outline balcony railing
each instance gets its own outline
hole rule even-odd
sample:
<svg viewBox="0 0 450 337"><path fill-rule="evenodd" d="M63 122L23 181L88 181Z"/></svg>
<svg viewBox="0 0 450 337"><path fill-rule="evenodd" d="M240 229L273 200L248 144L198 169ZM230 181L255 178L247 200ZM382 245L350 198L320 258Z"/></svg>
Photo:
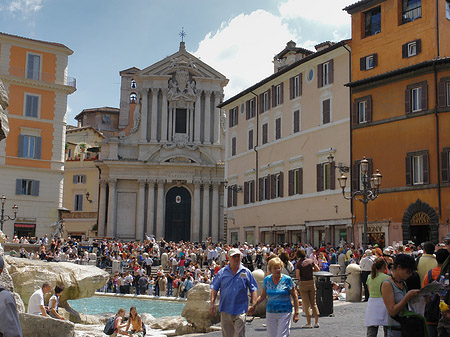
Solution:
<svg viewBox="0 0 450 337"><path fill-rule="evenodd" d="M72 77L67 77L64 79L56 78L55 74L48 73L44 72L25 70L27 69L15 67L10 66L9 71L9 75L34 80L41 81L54 84L59 84L68 86L76 88L76 79Z"/></svg>
<svg viewBox="0 0 450 337"><path fill-rule="evenodd" d="M404 11L402 15L403 21L403 23L405 23L413 21L419 18L421 18L422 13L421 8L421 6L418 7Z"/></svg>

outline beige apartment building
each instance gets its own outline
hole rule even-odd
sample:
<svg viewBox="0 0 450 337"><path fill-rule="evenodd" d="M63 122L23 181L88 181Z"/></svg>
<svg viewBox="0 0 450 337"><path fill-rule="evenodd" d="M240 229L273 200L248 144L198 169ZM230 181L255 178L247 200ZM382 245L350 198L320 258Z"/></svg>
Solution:
<svg viewBox="0 0 450 337"><path fill-rule="evenodd" d="M343 240L349 242L353 240L353 234L350 202L344 199L336 179L340 173L340 169L346 169L350 162L349 89L343 85L350 81L349 72L350 48L344 41L337 43L326 42L316 46L316 52L297 47L291 40L284 50L274 57L274 74L218 105L227 112L226 155L225 175L227 180L226 213L227 242L269 243L300 242L316 245L329 242L336 244Z"/></svg>

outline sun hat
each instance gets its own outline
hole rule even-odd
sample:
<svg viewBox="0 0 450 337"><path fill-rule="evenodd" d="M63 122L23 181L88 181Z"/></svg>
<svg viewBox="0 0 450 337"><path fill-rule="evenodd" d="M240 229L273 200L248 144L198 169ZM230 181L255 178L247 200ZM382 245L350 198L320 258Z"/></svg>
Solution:
<svg viewBox="0 0 450 337"><path fill-rule="evenodd" d="M233 248L229 250L228 255L231 257L237 254L241 255L242 254L240 250L236 248Z"/></svg>
<svg viewBox="0 0 450 337"><path fill-rule="evenodd" d="M368 256L372 256L372 250L368 249L365 251L366 256L367 255Z"/></svg>

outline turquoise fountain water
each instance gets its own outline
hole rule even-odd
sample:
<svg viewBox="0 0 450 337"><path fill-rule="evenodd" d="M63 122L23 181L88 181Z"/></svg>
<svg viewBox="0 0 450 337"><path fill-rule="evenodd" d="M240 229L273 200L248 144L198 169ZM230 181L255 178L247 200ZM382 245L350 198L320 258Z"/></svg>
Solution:
<svg viewBox="0 0 450 337"><path fill-rule="evenodd" d="M175 302L159 300L133 298L113 297L95 296L93 297L69 301L70 305L79 312L86 314L116 313L119 308L124 308L128 312L131 306L135 306L138 313L148 313L157 318L167 316L180 316L186 302Z"/></svg>

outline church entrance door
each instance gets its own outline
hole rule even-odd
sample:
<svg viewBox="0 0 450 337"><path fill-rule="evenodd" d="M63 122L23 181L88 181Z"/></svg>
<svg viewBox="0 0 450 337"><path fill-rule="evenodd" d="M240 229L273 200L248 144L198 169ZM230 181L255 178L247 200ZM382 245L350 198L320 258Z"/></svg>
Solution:
<svg viewBox="0 0 450 337"><path fill-rule="evenodd" d="M165 238L166 241L173 241L177 242L181 240L188 241L190 240L191 203L191 196L188 190L182 187L174 187L169 190L166 196L166 205Z"/></svg>

